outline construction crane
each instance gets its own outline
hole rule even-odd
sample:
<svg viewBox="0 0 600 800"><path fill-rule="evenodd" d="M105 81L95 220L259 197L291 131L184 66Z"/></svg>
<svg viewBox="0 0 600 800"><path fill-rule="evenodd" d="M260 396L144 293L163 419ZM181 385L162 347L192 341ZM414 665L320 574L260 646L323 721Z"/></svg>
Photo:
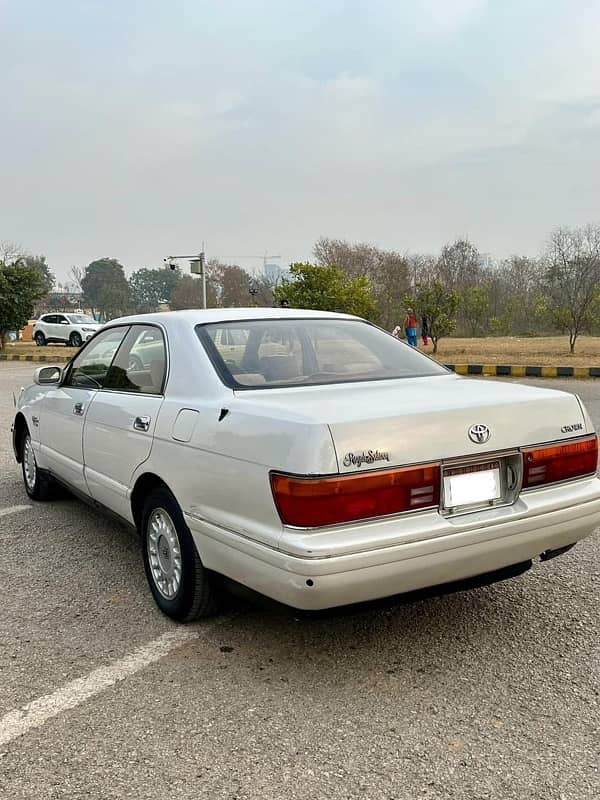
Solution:
<svg viewBox="0 0 600 800"><path fill-rule="evenodd" d="M221 258L226 259L259 259L263 261L263 271L266 267L268 259L277 259L281 258L281 254L269 254L266 250L263 255L247 255L225 256L221 256Z"/></svg>

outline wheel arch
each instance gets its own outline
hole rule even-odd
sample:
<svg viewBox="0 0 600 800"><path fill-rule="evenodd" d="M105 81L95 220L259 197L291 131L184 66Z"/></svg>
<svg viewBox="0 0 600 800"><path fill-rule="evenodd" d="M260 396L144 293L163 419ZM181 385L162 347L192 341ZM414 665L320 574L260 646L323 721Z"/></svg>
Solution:
<svg viewBox="0 0 600 800"><path fill-rule="evenodd" d="M22 412L18 412L13 423L13 448L17 462L21 464L22 456L20 444L25 432L29 430L25 416Z"/></svg>
<svg viewBox="0 0 600 800"><path fill-rule="evenodd" d="M137 478L130 498L132 517L138 531L140 530L142 513L145 499L150 492L159 487L163 487L172 493L166 481L156 474L151 472L145 472Z"/></svg>

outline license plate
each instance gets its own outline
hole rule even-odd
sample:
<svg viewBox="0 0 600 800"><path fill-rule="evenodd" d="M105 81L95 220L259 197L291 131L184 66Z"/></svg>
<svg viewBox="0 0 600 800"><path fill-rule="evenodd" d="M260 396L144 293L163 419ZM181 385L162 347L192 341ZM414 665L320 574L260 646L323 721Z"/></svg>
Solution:
<svg viewBox="0 0 600 800"><path fill-rule="evenodd" d="M481 465L477 465L447 470L444 474L444 507L451 508L490 503L501 498L502 492L500 473L500 466L498 462L494 462Z"/></svg>

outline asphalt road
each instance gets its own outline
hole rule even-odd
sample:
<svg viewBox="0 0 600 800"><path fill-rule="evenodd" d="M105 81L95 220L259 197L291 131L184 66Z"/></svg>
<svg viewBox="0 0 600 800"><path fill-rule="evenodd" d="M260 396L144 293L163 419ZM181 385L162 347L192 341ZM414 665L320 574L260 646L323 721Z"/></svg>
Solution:
<svg viewBox="0 0 600 800"><path fill-rule="evenodd" d="M165 645L180 630L157 611L147 589L135 535L71 498L34 506L25 495L9 443L13 390L30 380L32 365L0 366L0 544L4 611L0 623L0 798L193 798L226 799L364 798L381 800L462 799L596 800L600 795L600 537L591 537L566 555L505 583L455 595L316 618L297 618L292 612L239 600L221 618L184 629L189 639ZM600 383L552 382L553 387L580 392L600 427ZM25 727L23 736L10 736L11 724ZM26 714L11 713L34 701Z"/></svg>

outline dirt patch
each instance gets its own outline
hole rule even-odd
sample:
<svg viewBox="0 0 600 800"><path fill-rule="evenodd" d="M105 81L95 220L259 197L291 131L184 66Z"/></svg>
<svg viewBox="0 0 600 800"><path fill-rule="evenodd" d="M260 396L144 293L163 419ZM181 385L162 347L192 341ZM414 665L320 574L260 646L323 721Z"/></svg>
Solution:
<svg viewBox="0 0 600 800"><path fill-rule="evenodd" d="M436 358L443 363L462 364L489 364L559 366L600 366L600 337L582 337L577 341L575 355L570 355L569 350L568 338L563 336L557 337L492 337L468 339L464 338L452 338L442 339L439 343ZM433 348L430 344L426 349L421 345L420 349L431 356Z"/></svg>
<svg viewBox="0 0 600 800"><path fill-rule="evenodd" d="M51 345L40 347L31 342L19 342L17 343L8 343L2 353L8 355L16 355L27 356L31 355L40 356L44 356L48 358L57 357L69 358L78 352L78 348L74 348L62 345Z"/></svg>

